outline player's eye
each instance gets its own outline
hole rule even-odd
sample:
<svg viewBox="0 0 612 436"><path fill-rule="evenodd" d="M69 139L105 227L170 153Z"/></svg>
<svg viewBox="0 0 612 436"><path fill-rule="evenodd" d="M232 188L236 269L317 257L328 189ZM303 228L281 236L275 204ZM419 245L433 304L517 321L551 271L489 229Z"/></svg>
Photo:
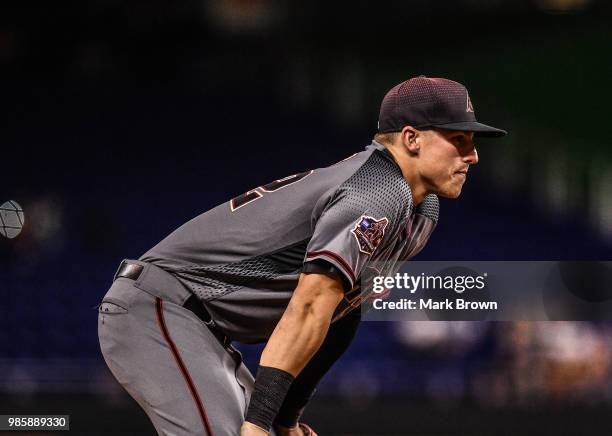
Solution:
<svg viewBox="0 0 612 436"><path fill-rule="evenodd" d="M458 135L452 138L453 142L457 143L459 145L463 145L465 142L465 137L462 135Z"/></svg>

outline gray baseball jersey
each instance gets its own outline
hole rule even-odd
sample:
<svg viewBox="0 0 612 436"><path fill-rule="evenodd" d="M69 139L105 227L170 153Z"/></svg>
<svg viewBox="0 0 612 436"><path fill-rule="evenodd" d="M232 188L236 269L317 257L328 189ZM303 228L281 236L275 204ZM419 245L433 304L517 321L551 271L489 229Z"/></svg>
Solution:
<svg viewBox="0 0 612 436"><path fill-rule="evenodd" d="M291 298L301 272L315 271L323 263L332 266L343 278L347 292L336 313L334 321L359 305L367 295L359 283L369 265L376 265L377 273L390 273L398 261L408 260L422 249L436 225L438 217L438 198L431 194L415 209L412 202L411 191L392 155L379 143L373 142L365 150L331 166L293 175L256 188L202 214L183 225L142 256L140 260L152 263L173 274L202 301L217 323L232 339L248 343L264 341L269 337Z"/></svg>

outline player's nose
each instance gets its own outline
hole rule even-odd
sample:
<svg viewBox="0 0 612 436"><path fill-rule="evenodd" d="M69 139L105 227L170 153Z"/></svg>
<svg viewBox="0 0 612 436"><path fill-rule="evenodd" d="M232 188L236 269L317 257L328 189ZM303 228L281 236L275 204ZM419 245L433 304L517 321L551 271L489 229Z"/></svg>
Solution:
<svg viewBox="0 0 612 436"><path fill-rule="evenodd" d="M462 159L464 161L463 162L468 164L473 165L477 164L479 160L478 155L478 153L475 147L472 147L469 152L465 153Z"/></svg>

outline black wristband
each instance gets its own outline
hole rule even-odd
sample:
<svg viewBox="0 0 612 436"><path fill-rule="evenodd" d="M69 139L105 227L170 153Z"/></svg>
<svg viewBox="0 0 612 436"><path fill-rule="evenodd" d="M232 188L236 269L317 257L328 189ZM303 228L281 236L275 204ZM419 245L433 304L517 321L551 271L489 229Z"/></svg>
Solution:
<svg viewBox="0 0 612 436"><path fill-rule="evenodd" d="M256 425L265 430L269 431L276 416L294 379L292 375L287 372L277 368L261 366L260 364L257 371L255 386L251 396L246 418L246 421Z"/></svg>
<svg viewBox="0 0 612 436"><path fill-rule="evenodd" d="M315 392L315 390L311 390L299 392L294 383L291 388L276 417L274 422L286 428L293 428L298 424L299 420L303 413L306 406L311 399Z"/></svg>

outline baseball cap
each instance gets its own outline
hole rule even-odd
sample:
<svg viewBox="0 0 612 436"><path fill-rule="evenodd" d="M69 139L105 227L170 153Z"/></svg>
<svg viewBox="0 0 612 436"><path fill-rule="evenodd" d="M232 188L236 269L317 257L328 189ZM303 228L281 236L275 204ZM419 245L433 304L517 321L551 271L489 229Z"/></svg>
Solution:
<svg viewBox="0 0 612 436"><path fill-rule="evenodd" d="M437 127L444 129L474 132L475 136L488 137L500 137L506 135L506 131L476 121L474 109L466 87L459 83L448 79L419 76L403 82L393 87L385 96L381 105L378 124L379 133L400 131L405 125L410 125L416 128Z"/></svg>

